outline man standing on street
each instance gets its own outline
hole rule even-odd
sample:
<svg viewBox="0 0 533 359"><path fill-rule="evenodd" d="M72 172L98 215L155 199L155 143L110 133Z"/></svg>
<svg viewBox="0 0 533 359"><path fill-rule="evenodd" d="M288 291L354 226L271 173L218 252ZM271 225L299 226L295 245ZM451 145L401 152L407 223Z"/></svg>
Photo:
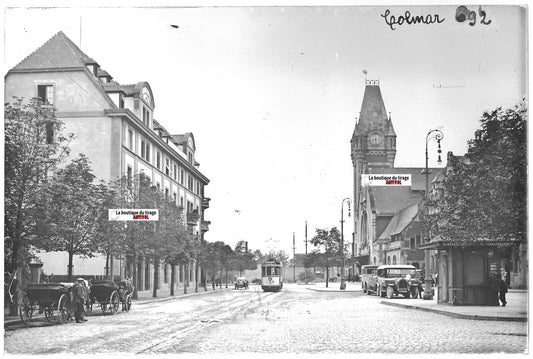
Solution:
<svg viewBox="0 0 533 359"><path fill-rule="evenodd" d="M504 307L506 306L506 294L508 290L508 287L506 282L504 278L500 278L500 281L499 298L502 303L501 306Z"/></svg>

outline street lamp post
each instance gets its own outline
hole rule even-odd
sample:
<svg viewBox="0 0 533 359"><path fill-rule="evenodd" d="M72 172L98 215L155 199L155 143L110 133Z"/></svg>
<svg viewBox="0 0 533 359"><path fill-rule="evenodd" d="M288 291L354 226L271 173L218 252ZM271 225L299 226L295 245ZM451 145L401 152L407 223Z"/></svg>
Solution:
<svg viewBox="0 0 533 359"><path fill-rule="evenodd" d="M344 219L343 214L344 202L347 201L348 205L348 217L350 217L350 208L351 200L350 198L346 198L342 200L341 207L341 261L341 279L340 288L341 290L345 290L346 286L344 274L345 266L344 245L344 236L343 229Z"/></svg>
<svg viewBox="0 0 533 359"><path fill-rule="evenodd" d="M424 234L426 243L429 241L428 214L429 186L428 152L428 144L431 139L436 139L438 144L438 163L441 164L441 153L440 142L443 137L443 132L437 129L435 129L428 132L426 136L425 159L425 203L424 210L426 214L425 218L426 224ZM423 300L433 300L432 287L432 280L429 272L430 260L430 250L426 248L425 253L425 282Z"/></svg>

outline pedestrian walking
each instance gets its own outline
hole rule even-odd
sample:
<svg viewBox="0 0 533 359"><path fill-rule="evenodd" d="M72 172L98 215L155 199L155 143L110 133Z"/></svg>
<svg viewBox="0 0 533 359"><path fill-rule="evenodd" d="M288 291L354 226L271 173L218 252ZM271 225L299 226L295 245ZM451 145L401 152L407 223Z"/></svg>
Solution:
<svg viewBox="0 0 533 359"><path fill-rule="evenodd" d="M84 308L85 294L84 289L80 283L76 283L72 288L71 293L71 299L72 305L74 309L74 314L76 323L82 323L88 321L84 317Z"/></svg>
<svg viewBox="0 0 533 359"><path fill-rule="evenodd" d="M496 273L492 272L489 275L489 287L488 285L489 293L488 304L492 306L499 306L498 295L498 294L500 290L500 281L501 277Z"/></svg>
<svg viewBox="0 0 533 359"><path fill-rule="evenodd" d="M499 299L502 303L501 306L504 307L506 306L506 294L508 290L508 287L506 282L505 279L501 278L500 277L499 295Z"/></svg>

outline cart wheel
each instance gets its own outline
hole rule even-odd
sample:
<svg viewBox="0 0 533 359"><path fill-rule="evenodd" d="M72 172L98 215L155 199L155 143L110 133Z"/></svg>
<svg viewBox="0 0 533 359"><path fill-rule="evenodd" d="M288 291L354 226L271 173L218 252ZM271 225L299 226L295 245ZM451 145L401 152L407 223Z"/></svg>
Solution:
<svg viewBox="0 0 533 359"><path fill-rule="evenodd" d="M131 300L132 295L131 294L127 296L126 301L126 312L128 312L131 308L132 302L132 298Z"/></svg>
<svg viewBox="0 0 533 359"><path fill-rule="evenodd" d="M110 299L110 305L109 309L112 315L116 314L118 310L120 305L120 301L119 297L118 292L114 291L111 296Z"/></svg>
<svg viewBox="0 0 533 359"><path fill-rule="evenodd" d="M62 294L58 302L57 313L57 320L58 324L63 324L67 320L68 314L68 298L67 294Z"/></svg>
<svg viewBox="0 0 533 359"><path fill-rule="evenodd" d="M47 306L49 307L45 307L44 312L46 320L50 322L50 320L51 322L53 317L54 311L54 310L53 306Z"/></svg>
<svg viewBox="0 0 533 359"><path fill-rule="evenodd" d="M19 308L19 314L21 319L24 324L29 324L33 314L33 310L34 310L33 306L30 302L28 297L24 296L21 301Z"/></svg>

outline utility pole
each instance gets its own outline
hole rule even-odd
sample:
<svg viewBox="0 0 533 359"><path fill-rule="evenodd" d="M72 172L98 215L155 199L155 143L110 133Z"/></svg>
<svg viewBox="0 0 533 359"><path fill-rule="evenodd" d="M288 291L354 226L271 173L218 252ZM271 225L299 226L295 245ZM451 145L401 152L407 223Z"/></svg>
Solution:
<svg viewBox="0 0 533 359"><path fill-rule="evenodd" d="M306 258L308 253L307 250L307 245L308 241L307 236L307 221L305 221L305 241L304 239L305 245L305 252ZM305 283L308 283L307 272L307 268L308 267L304 266L304 271Z"/></svg>
<svg viewBox="0 0 533 359"><path fill-rule="evenodd" d="M296 265L295 248L295 234L293 231L293 277L295 284L296 282Z"/></svg>

